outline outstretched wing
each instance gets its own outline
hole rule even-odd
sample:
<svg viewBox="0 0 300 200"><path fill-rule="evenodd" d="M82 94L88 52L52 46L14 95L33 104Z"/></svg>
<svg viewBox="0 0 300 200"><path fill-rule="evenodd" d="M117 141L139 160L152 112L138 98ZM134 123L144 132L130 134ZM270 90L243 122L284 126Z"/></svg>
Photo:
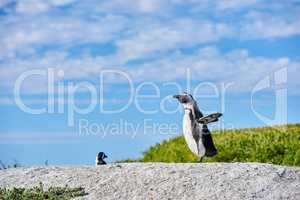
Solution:
<svg viewBox="0 0 300 200"><path fill-rule="evenodd" d="M218 121L218 119L223 115L220 113L213 113L209 115L208 115L197 120L198 123L202 124L206 124Z"/></svg>

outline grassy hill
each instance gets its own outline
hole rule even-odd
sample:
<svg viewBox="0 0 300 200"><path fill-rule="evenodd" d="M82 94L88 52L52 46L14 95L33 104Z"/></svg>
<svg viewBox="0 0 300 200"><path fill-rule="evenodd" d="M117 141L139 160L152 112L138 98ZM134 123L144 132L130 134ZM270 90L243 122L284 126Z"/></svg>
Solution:
<svg viewBox="0 0 300 200"><path fill-rule="evenodd" d="M208 158L203 162L257 162L299 166L300 164L300 124L292 124L285 126L280 126L257 128L237 129L221 131L213 131L212 133L218 152L217 156L212 158ZM180 136L164 141L151 147L145 152L143 153L143 157L137 161L144 162L193 162L197 161L197 157L192 154L185 143L183 136Z"/></svg>

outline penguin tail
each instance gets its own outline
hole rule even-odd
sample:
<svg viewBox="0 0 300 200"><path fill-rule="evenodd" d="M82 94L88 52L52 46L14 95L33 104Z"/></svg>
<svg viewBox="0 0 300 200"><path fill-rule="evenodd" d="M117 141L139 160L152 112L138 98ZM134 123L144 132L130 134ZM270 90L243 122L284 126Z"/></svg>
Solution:
<svg viewBox="0 0 300 200"><path fill-rule="evenodd" d="M214 156L218 154L216 153L218 153L216 149L214 150L206 151L205 154L205 156L209 157L213 157Z"/></svg>
<svg viewBox="0 0 300 200"><path fill-rule="evenodd" d="M217 154L217 150L214 144L212 137L210 133L206 134L204 134L203 137L203 142L205 149L205 156L210 157L215 156Z"/></svg>

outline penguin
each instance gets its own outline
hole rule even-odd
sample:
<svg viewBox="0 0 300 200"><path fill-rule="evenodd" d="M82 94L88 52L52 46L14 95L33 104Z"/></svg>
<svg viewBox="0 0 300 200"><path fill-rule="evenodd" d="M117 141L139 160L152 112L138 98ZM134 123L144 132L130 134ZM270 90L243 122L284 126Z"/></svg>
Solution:
<svg viewBox="0 0 300 200"><path fill-rule="evenodd" d="M104 152L103 152L99 152L96 157L95 164L98 165L106 165L107 163L103 160L108 157L106 155Z"/></svg>
<svg viewBox="0 0 300 200"><path fill-rule="evenodd" d="M187 93L184 93L180 95L174 95L173 97L179 101L183 106L184 110L183 125L183 134L186 142L191 152L195 154L199 159L200 163L204 157L212 157L217 154L217 150L214 144L213 139L209 130L207 126L207 123L218 121L218 118L223 115L217 112L206 117L204 117L192 95Z"/></svg>

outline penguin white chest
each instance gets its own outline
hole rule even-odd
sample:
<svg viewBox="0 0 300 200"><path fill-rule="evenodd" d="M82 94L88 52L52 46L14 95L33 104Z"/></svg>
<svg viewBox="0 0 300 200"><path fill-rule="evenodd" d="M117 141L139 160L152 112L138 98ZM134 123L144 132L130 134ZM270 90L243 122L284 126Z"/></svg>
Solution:
<svg viewBox="0 0 300 200"><path fill-rule="evenodd" d="M190 114L189 112L185 112L183 119L183 132L185 140L189 148L194 154L198 155L198 145L196 141L193 136L194 127L192 119L190 118Z"/></svg>

